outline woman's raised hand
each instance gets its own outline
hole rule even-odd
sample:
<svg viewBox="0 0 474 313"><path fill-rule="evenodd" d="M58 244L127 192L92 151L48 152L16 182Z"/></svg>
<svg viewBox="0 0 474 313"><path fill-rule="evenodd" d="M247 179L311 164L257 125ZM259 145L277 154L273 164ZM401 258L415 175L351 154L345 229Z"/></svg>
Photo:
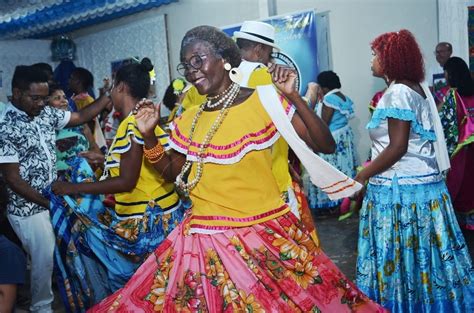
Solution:
<svg viewBox="0 0 474 313"><path fill-rule="evenodd" d="M289 95L294 92L298 92L295 87L295 84L297 76L296 71L292 68L278 64L272 63L268 63L268 71L272 76L272 80L275 86L285 95Z"/></svg>
<svg viewBox="0 0 474 313"><path fill-rule="evenodd" d="M104 77L103 81L103 85L100 89L99 87L99 93L101 96L107 92L109 92L111 91L111 87L110 80L108 77Z"/></svg>
<svg viewBox="0 0 474 313"><path fill-rule="evenodd" d="M138 102L133 111L137 124L139 131L145 136L149 135L153 137L155 129L159 122L160 114L160 105L155 105L151 100L143 99L139 102Z"/></svg>

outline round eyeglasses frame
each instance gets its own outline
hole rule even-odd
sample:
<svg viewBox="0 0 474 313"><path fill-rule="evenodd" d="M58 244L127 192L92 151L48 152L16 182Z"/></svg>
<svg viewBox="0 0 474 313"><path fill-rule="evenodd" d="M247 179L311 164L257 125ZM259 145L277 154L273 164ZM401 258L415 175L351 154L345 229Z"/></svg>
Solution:
<svg viewBox="0 0 474 313"><path fill-rule="evenodd" d="M189 62L182 62L178 64L176 69L180 75L185 76L189 71L194 70L198 70L202 68L204 62L203 61L206 57L207 54L203 54L201 55L194 55L187 61Z"/></svg>

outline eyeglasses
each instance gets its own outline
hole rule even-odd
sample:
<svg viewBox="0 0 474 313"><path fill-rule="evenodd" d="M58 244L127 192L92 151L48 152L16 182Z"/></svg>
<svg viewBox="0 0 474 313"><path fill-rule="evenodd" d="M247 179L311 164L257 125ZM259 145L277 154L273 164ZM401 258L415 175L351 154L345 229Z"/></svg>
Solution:
<svg viewBox="0 0 474 313"><path fill-rule="evenodd" d="M188 72L193 69L198 70L202 68L203 64L203 59L206 59L207 54L203 54L201 55L194 55L190 58L188 62L183 62L178 64L177 66L177 70L180 75L185 76L187 72Z"/></svg>
<svg viewBox="0 0 474 313"><path fill-rule="evenodd" d="M32 95L26 94L35 104L38 104L42 102L45 103L47 103L49 100L50 99L49 96Z"/></svg>

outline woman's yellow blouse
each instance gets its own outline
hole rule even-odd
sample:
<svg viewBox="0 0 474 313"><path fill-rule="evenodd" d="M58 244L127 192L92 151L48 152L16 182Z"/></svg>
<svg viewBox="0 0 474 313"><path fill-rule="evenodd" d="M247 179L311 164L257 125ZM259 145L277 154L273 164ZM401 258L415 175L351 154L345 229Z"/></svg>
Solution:
<svg viewBox="0 0 474 313"><path fill-rule="evenodd" d="M171 183L167 183L143 156L139 178L135 189L130 192L117 193L115 196L116 203L115 210L119 215L129 215L144 213L147 204L153 205L158 204L163 211L174 206L179 201L179 197L174 191L174 185ZM142 136L136 125L135 116L131 115L122 121L118 128L114 142L106 161L105 169L109 171L109 177L116 177L120 175L120 162L121 156L129 150L131 146L131 140L140 145L144 144ZM154 131L161 144L167 149L169 149L168 136L158 125Z"/></svg>
<svg viewBox="0 0 474 313"><path fill-rule="evenodd" d="M276 178L281 193L285 193L292 185L292 179L289 172L288 157L288 145L284 139L280 138L272 149L272 170ZM249 78L248 87L254 89L258 86L272 84L272 79L266 67L257 67L252 73ZM184 98L182 104L184 109L187 110L193 107L200 105L206 101L206 96L198 93L197 89L194 86L189 89Z"/></svg>
<svg viewBox="0 0 474 313"><path fill-rule="evenodd" d="M224 121L217 131L204 155L204 165L201 180L191 192L190 196L193 203L191 227L206 230L223 230L233 227L246 226L269 220L282 215L290 210L282 198L280 189L272 171L272 147L280 137L272 121L260 102L256 91L246 101L235 107L231 107ZM188 160L197 161L199 147L220 111L203 112L197 123L195 132L191 143L189 138L192 121L198 110L197 106L186 111L171 123L170 146L179 152L187 155ZM281 96L281 103L274 105L283 105L290 119L294 113L294 107ZM196 164L193 164L189 177L190 181L196 176Z"/></svg>

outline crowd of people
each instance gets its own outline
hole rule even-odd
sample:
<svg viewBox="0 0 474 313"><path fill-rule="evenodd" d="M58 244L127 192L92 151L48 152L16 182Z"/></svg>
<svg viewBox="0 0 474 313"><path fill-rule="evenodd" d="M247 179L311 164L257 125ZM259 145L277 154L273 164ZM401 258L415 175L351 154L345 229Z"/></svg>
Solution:
<svg viewBox="0 0 474 313"><path fill-rule="evenodd" d="M0 312L13 312L17 285L25 282L26 254L29 260L32 312L52 312L52 276L67 312L414 312L471 312L474 308L474 268L461 228L474 230L474 200L470 178L474 172L474 84L465 61L453 56L450 44L441 42L436 48L436 57L443 69L443 78L437 72L426 78L423 58L414 36L407 30L382 34L372 41L372 74L384 80L388 87L375 95L369 105L372 115L367 127L372 144L369 159L360 170L350 120L354 115L354 102L342 90L341 78L333 71L320 72L303 97L295 87L297 77L293 68L273 63L272 53L279 50L272 25L247 20L232 38L213 26L198 26L188 31L182 40L177 71L183 78L172 80L160 104L152 100L151 73L153 66L148 58L120 67L110 81L106 80L97 99L93 93L93 75L85 68L75 68L70 74L67 88L55 82L50 67L40 64L17 66L13 75L11 100L0 113L0 168L4 203L0 203L15 239L0 234ZM360 203L358 247L355 282L350 281L322 250L312 216L338 211L345 200ZM162 118L162 107L169 108L169 116Z"/></svg>

